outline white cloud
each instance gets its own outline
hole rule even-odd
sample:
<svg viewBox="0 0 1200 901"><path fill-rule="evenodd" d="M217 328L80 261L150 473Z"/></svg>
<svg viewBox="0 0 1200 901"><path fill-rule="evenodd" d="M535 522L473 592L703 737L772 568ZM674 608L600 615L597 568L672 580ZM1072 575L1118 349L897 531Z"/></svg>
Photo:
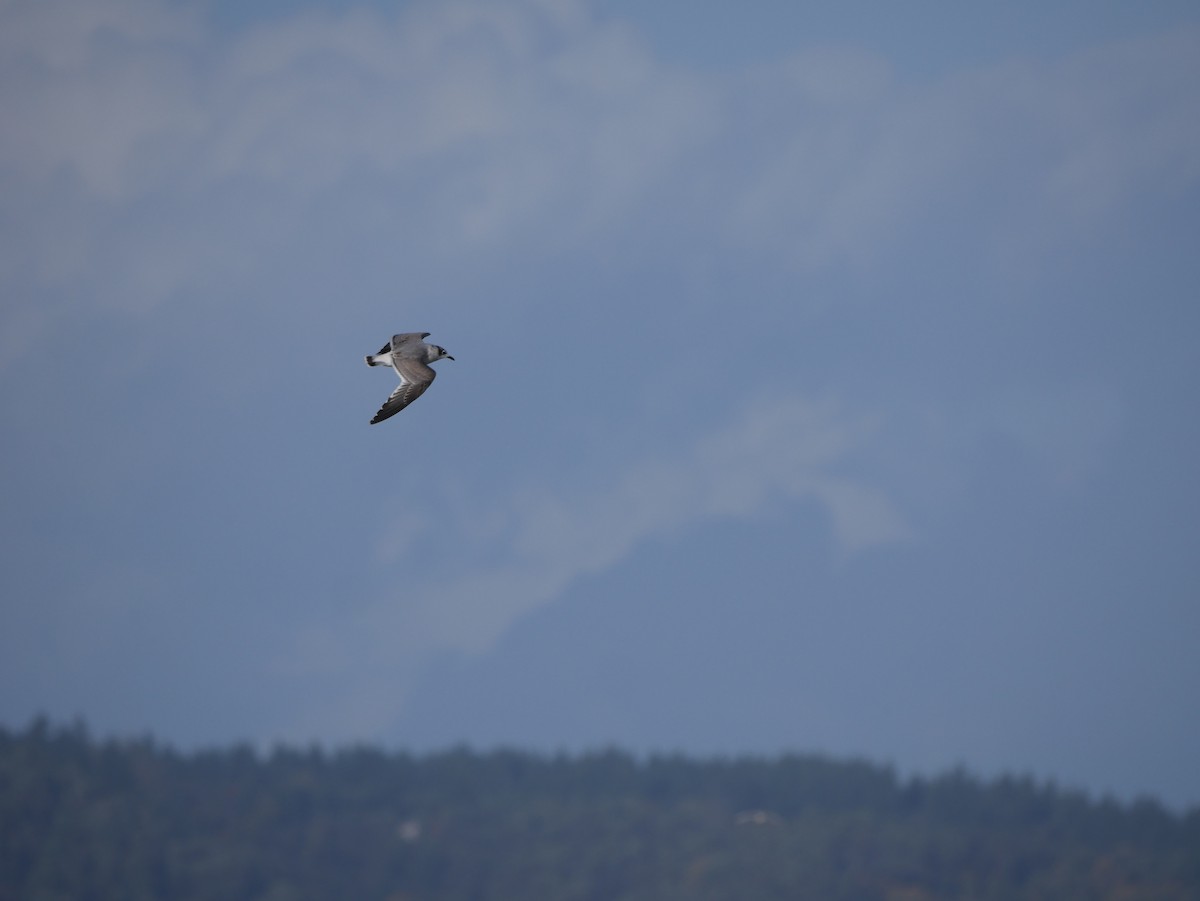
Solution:
<svg viewBox="0 0 1200 901"><path fill-rule="evenodd" d="M230 35L212 33L175 5L146 0L51 0L0 5L0 99L6 126L0 138L0 174L12 188L0 202L0 218L14 263L0 271L0 290L26 309L21 334L48 335L68 310L45 301L55 294L106 310L133 312L157 307L214 273L240 273L290 263L294 249L342 218L349 226L368 215L401 258L469 266L478 248L585 241L599 224L617 222L641 201L641 194L708 125L705 101L690 79L662 71L629 29L596 22L572 2L414 4L393 17L365 9L334 15L306 14ZM347 198L367 196L370 210ZM267 295L261 303L291 303Z"/></svg>
<svg viewBox="0 0 1200 901"><path fill-rule="evenodd" d="M145 168L156 169L156 156L173 142L195 137L204 125L194 97L192 57L204 38L193 17L181 8L147 0L107 0L97 3L15 0L0 7L0 100L7 124L0 142L0 167L42 182L68 171L95 195L108 200L123 200L146 175Z"/></svg>
<svg viewBox="0 0 1200 901"><path fill-rule="evenodd" d="M916 86L891 82L881 61L867 56L817 57L805 67L795 59L779 65L772 80L770 115L788 128L761 122L776 151L760 160L742 192L731 197L733 238L752 246L769 246L806 268L844 260L863 264L915 233L931 218L948 217L1008 266L1039 248L1069 242L1120 221L1120 211L1144 192L1168 198L1200 181L1200 119L1193 114L1200 77L1200 29L1186 28L1151 38L1114 43L1047 63L1014 61L979 70L954 73L943 81ZM816 85L849 82L860 89L834 95L837 103L823 103Z"/></svg>
<svg viewBox="0 0 1200 901"><path fill-rule="evenodd" d="M404 557L397 540L412 531L407 519L385 537L383 544L395 556L377 596L361 605L339 637L356 652L340 654L329 645L329 636L307 635L288 659L288 668L303 668L315 646L312 666L324 671L333 659L369 677L370 684L354 690L366 715L350 734L376 734L395 715L407 684L423 662L444 651L476 653L486 650L522 615L553 601L577 579L616 566L639 545L722 519L751 519L773 504L811 500L826 508L837 544L847 554L911 537L903 517L879 489L836 472L840 460L870 439L874 428L829 404L786 398L756 403L676 455L647 459L601 478L589 491L524 489L486 509L459 508L456 521L447 516L450 504L440 506L438 516L443 546L460 548L453 557L438 564ZM479 531L480 519L493 525ZM374 695L375 706L363 699Z"/></svg>
<svg viewBox="0 0 1200 901"><path fill-rule="evenodd" d="M469 267L480 250L602 246L607 235L667 242L678 229L695 255L731 250L802 268L871 260L904 242L927 216L948 215L978 236L978 242L1022 249L1113 216L1144 187L1170 194L1200 179L1200 130L1192 103L1200 76L1200 35L1194 30L1092 50L1053 64L1012 63L919 85L897 83L883 59L868 53L807 48L775 64L720 75L664 65L630 25L594 16L580 2L415 3L392 15L365 8L293 16L232 34L210 32L188 7L151 0L15 0L0 7L1 174L18 186L0 205L26 285L3 271L0 289L19 298L49 287L120 309L150 309L210 272L245 267L244 251L274 241L282 249L332 216L362 217L365 211L342 205L347 183L361 185L376 201L377 231L397 235L397 253ZM224 187L222 206L208 200Z"/></svg>

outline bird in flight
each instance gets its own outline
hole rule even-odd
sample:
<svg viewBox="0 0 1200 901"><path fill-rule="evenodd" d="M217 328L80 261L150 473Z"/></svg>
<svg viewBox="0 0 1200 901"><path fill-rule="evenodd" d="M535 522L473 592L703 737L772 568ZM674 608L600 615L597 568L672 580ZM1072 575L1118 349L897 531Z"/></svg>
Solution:
<svg viewBox="0 0 1200 901"><path fill-rule="evenodd" d="M455 359L444 348L423 342L430 333L397 333L377 354L364 357L368 366L391 366L400 378L400 383L372 419L371 424L380 422L398 413L415 400L433 383L436 373L428 364L444 359Z"/></svg>

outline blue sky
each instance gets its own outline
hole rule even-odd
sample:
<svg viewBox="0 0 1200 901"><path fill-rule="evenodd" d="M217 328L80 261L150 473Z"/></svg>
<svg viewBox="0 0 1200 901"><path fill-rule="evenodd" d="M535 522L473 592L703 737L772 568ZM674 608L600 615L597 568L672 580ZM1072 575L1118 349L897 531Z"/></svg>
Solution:
<svg viewBox="0 0 1200 901"><path fill-rule="evenodd" d="M526 0L462 3L197 3L162 0L10 0L0 5L0 297L0 530L0 722L81 716L101 734L149 733L179 744L375 741L423 749L458 742L575 749L607 745L700 753L814 751L861 756L924 773L959 764L985 774L1023 771L1095 792L1200 804L1200 663L1197 307L1200 163L1200 14L1186 3L1011 5L968 13L958 4L848 3L829 9L769 2L699 11L687 4ZM367 426L393 379L362 363L393 331L428 330L453 356L428 394L391 421Z"/></svg>

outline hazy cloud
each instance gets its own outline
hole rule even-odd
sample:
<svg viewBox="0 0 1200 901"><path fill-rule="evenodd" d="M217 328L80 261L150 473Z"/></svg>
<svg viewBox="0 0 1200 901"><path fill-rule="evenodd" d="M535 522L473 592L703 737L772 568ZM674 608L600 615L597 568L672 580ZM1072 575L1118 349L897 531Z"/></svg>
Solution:
<svg viewBox="0 0 1200 901"><path fill-rule="evenodd" d="M458 510L459 522L445 522L445 508L400 512L400 524L390 528L381 545L393 561L378 596L361 603L352 628L342 634L347 649L339 659L326 636L309 634L289 657L289 666L326 668L332 658L373 673L388 672L373 718L355 724L360 731L379 732L398 713L406 680L417 672L418 662L444 652L479 653L494 643L515 620L558 596L575 580L613 566L640 544L662 539L722 518L748 519L777 504L810 501L823 506L838 544L846 554L912 537L902 515L879 488L836 472L840 461L873 437L873 424L856 420L835 406L791 397L755 402L675 457L646 459L599 476L585 492L575 485L560 492L532 486L500 501L500 508ZM421 518L438 522L448 546L490 545L472 548L465 560L501 560L497 565L462 565L464 555L454 554L438 563L402 555L403 542ZM481 533L478 521L494 524Z"/></svg>
<svg viewBox="0 0 1200 901"><path fill-rule="evenodd" d="M1055 64L1014 63L921 86L898 83L878 56L813 48L749 72L719 76L664 67L630 28L572 3L412 4L391 15L369 9L299 15L228 36L209 31L184 7L143 0L21 2L5 4L0 52L6 127L0 150L0 172L42 183L71 174L56 203L15 195L22 214L67 219L105 214L135 243L154 239L163 207L140 213L130 204L148 194L221 228L247 229L236 214L199 203L197 193L248 182L285 195L293 216L349 183L369 178L387 192L390 209L380 224L456 258L482 244L593 240L595 231L639 218L660 229L702 219L736 248L773 251L803 265L871 257L919 220L982 200L986 218L970 227L998 241L1020 240L1032 215L1043 229L1074 230L1146 182L1168 192L1199 177L1200 128L1190 114L1200 40L1195 30L1095 49ZM214 265L213 250L199 228L168 251L180 271L158 278L126 276L126 290L162 299L192 272ZM72 270L78 280L110 246L76 228ZM121 268L143 267L145 256L116 260Z"/></svg>

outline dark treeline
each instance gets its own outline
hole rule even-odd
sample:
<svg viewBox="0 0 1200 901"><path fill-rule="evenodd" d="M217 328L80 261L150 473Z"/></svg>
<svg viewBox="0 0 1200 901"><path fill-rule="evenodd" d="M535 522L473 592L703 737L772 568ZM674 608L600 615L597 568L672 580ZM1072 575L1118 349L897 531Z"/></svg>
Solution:
<svg viewBox="0 0 1200 901"><path fill-rule="evenodd" d="M422 756L363 748L335 751L281 749L264 756L244 748L183 754L150 741L95 741L80 725L59 729L40 719L20 733L0 729L0 901L203 899L274 901L347 898L398 901L621 899L795 899L907 901L926 899L1146 899L1200 899L1200 809L1179 816L1148 800L1125 806L1016 777L983 782L959 771L932 779L901 780L889 768L812 756L699 760L674 755L640 759L616 750L576 756L458 750Z"/></svg>

